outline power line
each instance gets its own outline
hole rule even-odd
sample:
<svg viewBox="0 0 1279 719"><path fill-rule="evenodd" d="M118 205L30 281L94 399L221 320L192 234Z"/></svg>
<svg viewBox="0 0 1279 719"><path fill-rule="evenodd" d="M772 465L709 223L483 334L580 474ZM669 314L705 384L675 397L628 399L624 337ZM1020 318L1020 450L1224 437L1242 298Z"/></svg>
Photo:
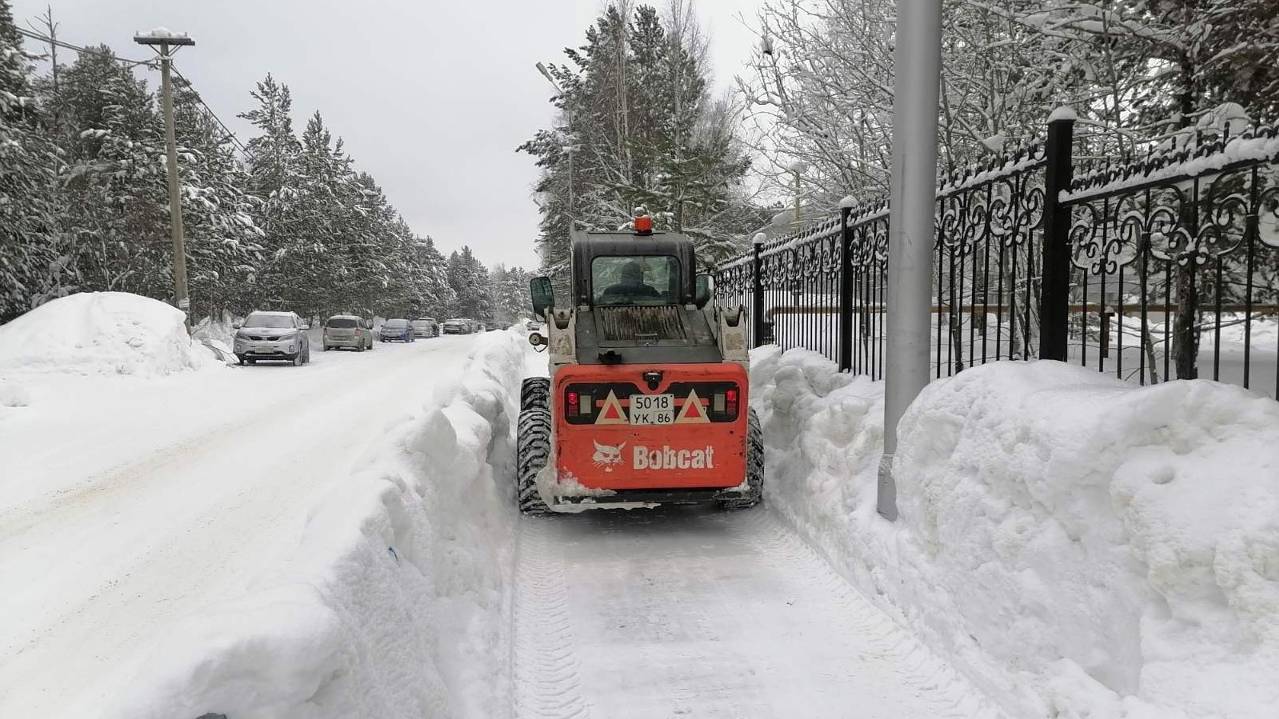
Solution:
<svg viewBox="0 0 1279 719"><path fill-rule="evenodd" d="M205 102L197 91L194 94L196 100L204 109L208 116L217 123L240 150L246 158L248 155L248 150L244 143L235 135L209 106ZM194 85L178 70L176 66L172 66L172 70L175 75L193 89Z"/></svg>
<svg viewBox="0 0 1279 719"><path fill-rule="evenodd" d="M95 49L90 49L52 38L42 34L18 27L17 32L25 37L81 53L92 53L106 56L129 67L143 65L153 69L156 65L154 60L133 60L126 58L122 58L111 53ZM248 155L247 147L227 126L207 104L199 94L195 92L195 98L209 117L215 121L233 142L244 156ZM191 88L195 86L173 66L173 72Z"/></svg>
<svg viewBox="0 0 1279 719"><path fill-rule="evenodd" d="M149 67L154 67L154 60L134 60L117 56L109 52L97 49L89 49L59 40L19 27L14 27L18 33L29 38L81 53L91 53L105 56L128 66L145 65Z"/></svg>

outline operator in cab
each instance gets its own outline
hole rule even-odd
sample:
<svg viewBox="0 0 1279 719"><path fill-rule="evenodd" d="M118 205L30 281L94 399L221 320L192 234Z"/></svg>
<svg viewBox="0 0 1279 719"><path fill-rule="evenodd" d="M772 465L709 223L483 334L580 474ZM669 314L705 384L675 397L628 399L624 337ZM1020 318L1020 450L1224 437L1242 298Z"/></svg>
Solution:
<svg viewBox="0 0 1279 719"><path fill-rule="evenodd" d="M624 304L644 299L656 299L662 296L657 290L644 281L644 267L639 261L633 261L624 265L621 270L619 282L606 288L602 294L602 300L608 304Z"/></svg>

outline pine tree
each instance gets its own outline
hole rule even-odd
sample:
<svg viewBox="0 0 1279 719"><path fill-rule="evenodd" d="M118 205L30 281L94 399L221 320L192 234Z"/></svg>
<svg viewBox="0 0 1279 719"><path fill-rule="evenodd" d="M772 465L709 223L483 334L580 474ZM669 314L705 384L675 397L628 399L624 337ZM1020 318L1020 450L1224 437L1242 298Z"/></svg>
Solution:
<svg viewBox="0 0 1279 719"><path fill-rule="evenodd" d="M646 206L660 229L678 230L694 237L705 260L712 261L740 249L742 236L765 220L763 211L751 205L742 183L750 165L733 129L735 120L730 104L710 100L704 44L692 18L691 6L675 1L666 19L650 6L609 5L587 32L583 47L566 51L568 64L550 68L565 93L554 100L562 115L559 127L540 131L518 149L534 156L542 174L535 188L541 200L540 250L544 272L554 276L563 290L568 260L568 227L571 221L585 228L614 229L630 220L633 207ZM572 203L569 208L569 149L574 147Z"/></svg>
<svg viewBox="0 0 1279 719"><path fill-rule="evenodd" d="M472 318L482 323L489 323L493 321L493 303L492 292L487 268L475 258L469 246L463 246L462 250L451 253L448 262L448 280L457 297L450 313L456 316Z"/></svg>
<svg viewBox="0 0 1279 719"><path fill-rule="evenodd" d="M239 116L257 127L260 134L247 143L248 192L255 198L253 220L262 233L263 259L257 271L250 279L253 288L243 296L241 311L246 311L256 306L285 306L290 269L295 264L292 255L300 250L295 237L302 226L294 205L300 194L299 154L300 145L293 131L291 114L292 102L289 88L277 83L269 73L251 94L259 106Z"/></svg>
<svg viewBox="0 0 1279 719"><path fill-rule="evenodd" d="M39 126L31 92L28 61L21 48L21 37L16 31L8 0L0 0L0 323L62 292L64 262L58 229L55 176L61 164L54 148Z"/></svg>
<svg viewBox="0 0 1279 719"><path fill-rule="evenodd" d="M66 194L62 225L70 239L72 265L78 285L83 289L127 291L154 297L171 298L172 292L167 183L162 121L155 110L154 98L141 81L112 57L109 47L101 46L83 51L75 63L63 72L60 84L61 124L56 140L68 165L63 182Z"/></svg>
<svg viewBox="0 0 1279 719"><path fill-rule="evenodd" d="M238 305L244 284L254 275L261 258L261 231L253 224L254 200L246 191L249 178L235 156L235 147L214 120L202 109L197 92L180 78L176 78L174 99L175 129L183 188L183 211L186 241L188 275L194 315L221 316L222 312Z"/></svg>

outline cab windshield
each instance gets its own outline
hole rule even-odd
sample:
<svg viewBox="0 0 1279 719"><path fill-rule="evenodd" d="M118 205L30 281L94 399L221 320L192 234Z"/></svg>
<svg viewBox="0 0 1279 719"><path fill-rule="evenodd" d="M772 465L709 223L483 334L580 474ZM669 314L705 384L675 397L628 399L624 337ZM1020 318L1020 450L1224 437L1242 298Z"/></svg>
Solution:
<svg viewBox="0 0 1279 719"><path fill-rule="evenodd" d="M664 255L649 256L603 256L593 258L591 272L594 305L661 305L677 303L680 273L680 264L676 257Z"/></svg>

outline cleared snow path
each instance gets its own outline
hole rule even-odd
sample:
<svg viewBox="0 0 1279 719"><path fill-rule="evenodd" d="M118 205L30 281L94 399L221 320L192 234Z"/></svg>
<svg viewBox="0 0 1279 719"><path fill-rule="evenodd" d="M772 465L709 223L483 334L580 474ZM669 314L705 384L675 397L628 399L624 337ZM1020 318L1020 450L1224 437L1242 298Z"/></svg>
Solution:
<svg viewBox="0 0 1279 719"><path fill-rule="evenodd" d="M165 626L222 598L239 595L254 576L297 542L314 500L368 459L365 451L404 413L430 399L434 385L461 370L471 338L445 338L406 345L379 345L372 353L312 352L312 365L239 367L144 382L68 377L33 388L33 405L4 423L0 438L4 468L0 482L0 578L7 621L0 622L0 716L55 716L68 711L73 698L91 703L110 686L112 673L164 634Z"/></svg>
<svg viewBox="0 0 1279 719"><path fill-rule="evenodd" d="M515 617L516 716L520 719L578 717L845 717L897 719L1000 716L971 686L838 576L766 508L734 513L678 507L651 511L591 513L524 519L519 540Z"/></svg>

